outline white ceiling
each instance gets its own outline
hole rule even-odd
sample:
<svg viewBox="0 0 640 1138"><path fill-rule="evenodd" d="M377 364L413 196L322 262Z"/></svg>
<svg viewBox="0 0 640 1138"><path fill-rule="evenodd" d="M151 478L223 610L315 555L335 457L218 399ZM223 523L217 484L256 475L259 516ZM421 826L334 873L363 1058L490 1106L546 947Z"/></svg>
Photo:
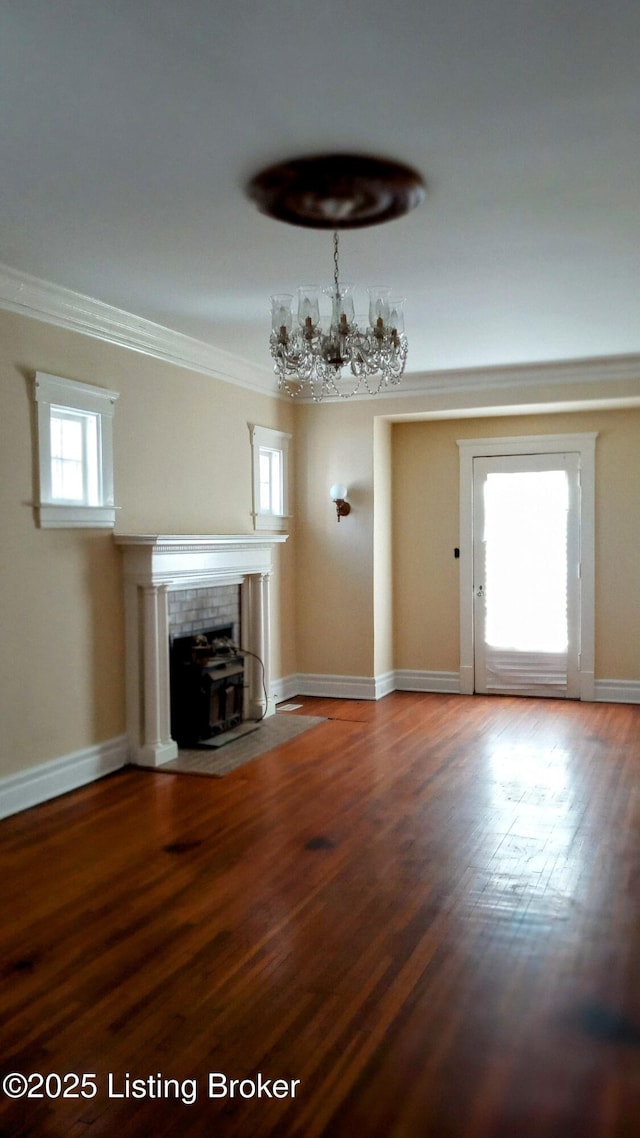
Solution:
<svg viewBox="0 0 640 1138"><path fill-rule="evenodd" d="M407 217L379 226L341 235L341 276L363 286L386 282L405 295L411 372L630 354L640 350L640 4L633 0L316 0L5 0L0 5L0 262L238 354L262 366L268 365L269 295L307 283L329 283L332 271L331 234L283 225L258 214L243 191L252 174L274 161L327 151L371 153L410 163L429 183L426 203Z"/></svg>

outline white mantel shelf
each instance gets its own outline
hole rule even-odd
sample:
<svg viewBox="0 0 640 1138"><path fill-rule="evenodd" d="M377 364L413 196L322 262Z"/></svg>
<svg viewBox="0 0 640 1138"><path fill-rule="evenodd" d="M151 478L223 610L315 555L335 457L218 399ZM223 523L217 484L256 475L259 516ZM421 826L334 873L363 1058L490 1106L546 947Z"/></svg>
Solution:
<svg viewBox="0 0 640 1138"><path fill-rule="evenodd" d="M204 584L229 583L241 580L246 573L271 572L273 545L287 540L288 535L190 535L124 534L115 536L115 541L125 549L125 575L138 577L148 583L166 583L173 588L185 588L201 580Z"/></svg>
<svg viewBox="0 0 640 1138"><path fill-rule="evenodd" d="M273 547L287 540L287 535L192 535L116 534L113 539L123 549L124 563L127 652L127 721L132 761L145 766L158 766L177 756L177 746L170 732L169 639L168 592L200 586L239 584L241 591L242 646L250 654L247 675L248 686L245 713L246 718L257 719L272 714L275 708L270 697L270 583Z"/></svg>
<svg viewBox="0 0 640 1138"><path fill-rule="evenodd" d="M288 535L284 534L271 535L257 534L235 535L176 535L148 534L115 534L116 543L125 545L152 546L159 549L167 549L184 548L196 550L204 547L213 548L271 545L275 542L283 542L287 540Z"/></svg>

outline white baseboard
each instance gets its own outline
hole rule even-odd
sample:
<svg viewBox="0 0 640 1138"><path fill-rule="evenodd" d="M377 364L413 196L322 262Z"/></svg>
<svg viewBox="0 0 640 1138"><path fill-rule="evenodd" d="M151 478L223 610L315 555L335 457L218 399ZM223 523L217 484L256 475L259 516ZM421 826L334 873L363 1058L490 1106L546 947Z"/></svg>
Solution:
<svg viewBox="0 0 640 1138"><path fill-rule="evenodd" d="M273 698L277 702L290 699L297 695L377 700L395 690L452 694L461 694L461 681L459 672L398 669L376 677L300 674L294 674L275 681L272 685ZM640 681L606 680L595 680L595 701L640 704Z"/></svg>
<svg viewBox="0 0 640 1138"><path fill-rule="evenodd" d="M640 681L606 680L595 680L595 701L621 703L640 704Z"/></svg>
<svg viewBox="0 0 640 1138"><path fill-rule="evenodd" d="M381 677L344 676L325 674L295 674L273 681L271 689L273 699L277 702L290 699L296 696L314 696L332 698L343 698L375 700L393 690L393 672ZM389 687L389 676L392 680Z"/></svg>
<svg viewBox="0 0 640 1138"><path fill-rule="evenodd" d="M299 686L297 694L301 695L368 700L374 700L379 698L376 692L376 681L374 677L349 676L317 674L299 674L298 679Z"/></svg>
<svg viewBox="0 0 640 1138"><path fill-rule="evenodd" d="M0 819L41 803L96 780L128 764L129 741L126 734L107 741L0 779Z"/></svg>
<svg viewBox="0 0 640 1138"><path fill-rule="evenodd" d="M379 699L391 693L397 689L396 676L395 671L390 671L374 677L374 681L375 699Z"/></svg>
<svg viewBox="0 0 640 1138"><path fill-rule="evenodd" d="M455 694L461 692L460 674L456 672L444 672L412 670L396 670L395 674L396 690L451 693ZM594 701L640 704L640 681L602 680L595 680L592 686Z"/></svg>
<svg viewBox="0 0 640 1138"><path fill-rule="evenodd" d="M300 679L295 673L294 674L271 681L271 697L274 703L278 703L289 700L300 693L299 688Z"/></svg>
<svg viewBox="0 0 640 1138"><path fill-rule="evenodd" d="M459 673L397 670L387 672L374 677L345 676L325 674L295 674L275 681L272 685L273 698L278 702L292 698L297 695L374 700L380 699L396 690L432 692L459 693L460 689Z"/></svg>
<svg viewBox="0 0 640 1138"><path fill-rule="evenodd" d="M417 670L395 670L395 682L396 690L453 694L459 694L461 690L460 685L460 676L458 672L452 672Z"/></svg>

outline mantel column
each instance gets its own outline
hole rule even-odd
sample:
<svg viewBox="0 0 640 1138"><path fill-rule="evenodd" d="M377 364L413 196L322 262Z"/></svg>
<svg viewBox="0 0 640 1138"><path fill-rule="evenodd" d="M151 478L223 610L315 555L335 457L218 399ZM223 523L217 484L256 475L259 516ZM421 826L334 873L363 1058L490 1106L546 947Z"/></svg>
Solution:
<svg viewBox="0 0 640 1138"><path fill-rule="evenodd" d="M246 714L249 719L259 719L275 713L275 705L271 696L270 655L270 574L266 573L248 574L242 586L242 626L249 631L244 647L253 654L245 662L248 690Z"/></svg>
<svg viewBox="0 0 640 1138"><path fill-rule="evenodd" d="M144 764L159 765L177 756L177 745L171 737L170 712L168 589L166 585L146 585L141 588L142 602L143 653L142 732L137 761Z"/></svg>

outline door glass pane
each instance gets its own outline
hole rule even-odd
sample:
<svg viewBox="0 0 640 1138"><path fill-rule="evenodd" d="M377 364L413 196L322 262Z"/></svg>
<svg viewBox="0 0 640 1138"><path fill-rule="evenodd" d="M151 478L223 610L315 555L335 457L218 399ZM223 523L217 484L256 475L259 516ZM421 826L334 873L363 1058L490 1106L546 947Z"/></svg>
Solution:
<svg viewBox="0 0 640 1138"><path fill-rule="evenodd" d="M568 644L567 597L567 545L568 481L565 471L487 474L484 491L486 570L486 643L491 647L540 652L565 652Z"/></svg>

